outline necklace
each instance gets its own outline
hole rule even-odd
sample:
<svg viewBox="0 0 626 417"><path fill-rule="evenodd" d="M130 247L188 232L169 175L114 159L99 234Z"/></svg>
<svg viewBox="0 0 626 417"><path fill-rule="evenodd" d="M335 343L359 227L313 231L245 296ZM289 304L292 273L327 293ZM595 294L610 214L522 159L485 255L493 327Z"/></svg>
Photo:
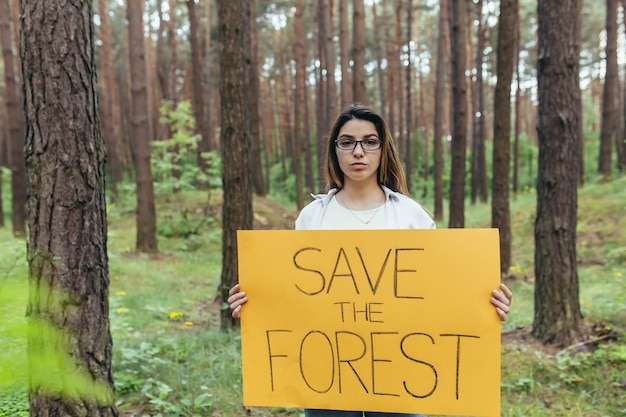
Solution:
<svg viewBox="0 0 626 417"><path fill-rule="evenodd" d="M373 220L380 208L380 207L384 205L384 196L380 203L376 208L371 216L366 220L365 220L360 217L352 210L348 207L348 206L340 196L339 194L335 194L337 198L345 208L358 220L364 224L368 224Z"/></svg>

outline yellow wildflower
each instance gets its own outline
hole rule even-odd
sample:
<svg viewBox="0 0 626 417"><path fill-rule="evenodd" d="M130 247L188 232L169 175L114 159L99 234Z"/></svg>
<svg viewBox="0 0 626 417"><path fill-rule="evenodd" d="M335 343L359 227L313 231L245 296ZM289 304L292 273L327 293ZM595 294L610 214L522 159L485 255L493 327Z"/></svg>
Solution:
<svg viewBox="0 0 626 417"><path fill-rule="evenodd" d="M183 314L182 312L172 312L169 314L169 318L171 319L175 319L184 315Z"/></svg>
<svg viewBox="0 0 626 417"><path fill-rule="evenodd" d="M127 311L127 309L123 307L117 309L117 313L120 313L121 314Z"/></svg>
<svg viewBox="0 0 626 417"><path fill-rule="evenodd" d="M121 296L125 296L126 294L126 292L124 291L120 291L116 292L116 295Z"/></svg>
<svg viewBox="0 0 626 417"><path fill-rule="evenodd" d="M183 324L185 324L185 326L193 326L193 322L189 321L187 321Z"/></svg>

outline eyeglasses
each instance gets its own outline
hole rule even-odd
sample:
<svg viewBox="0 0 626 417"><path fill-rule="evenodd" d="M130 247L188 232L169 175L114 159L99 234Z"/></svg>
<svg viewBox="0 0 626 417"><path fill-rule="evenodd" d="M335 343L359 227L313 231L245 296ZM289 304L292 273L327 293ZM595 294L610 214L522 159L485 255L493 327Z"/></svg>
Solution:
<svg viewBox="0 0 626 417"><path fill-rule="evenodd" d="M341 150L352 151L356 148L357 144L361 144L362 149L367 152L371 152L380 149L382 145L382 141L377 138L369 138L361 140L356 140L352 138L339 138L335 140L336 147Z"/></svg>

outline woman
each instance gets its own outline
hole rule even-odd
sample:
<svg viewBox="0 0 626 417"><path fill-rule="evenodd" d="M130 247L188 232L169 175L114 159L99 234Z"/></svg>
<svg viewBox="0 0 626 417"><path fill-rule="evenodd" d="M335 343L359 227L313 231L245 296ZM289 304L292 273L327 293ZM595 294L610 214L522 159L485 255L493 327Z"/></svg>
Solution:
<svg viewBox="0 0 626 417"><path fill-rule="evenodd" d="M435 228L435 224L426 211L416 202L409 197L405 178L394 142L384 119L369 108L358 105L351 105L338 116L329 134L326 155L326 173L328 184L328 193L315 196L315 200L303 208L295 223L296 230L323 229L422 229ZM306 409L305 417L351 417L418 416L408 414L321 410ZM499 290L493 290L491 300L500 319L505 321L510 308L512 292L502 283ZM237 283L230 291L228 301L234 318L238 318L247 299Z"/></svg>

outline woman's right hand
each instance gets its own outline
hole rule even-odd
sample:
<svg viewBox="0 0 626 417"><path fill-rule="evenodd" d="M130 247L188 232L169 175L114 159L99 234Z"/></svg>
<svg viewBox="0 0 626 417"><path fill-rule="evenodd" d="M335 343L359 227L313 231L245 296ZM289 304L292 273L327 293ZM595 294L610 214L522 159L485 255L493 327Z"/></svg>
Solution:
<svg viewBox="0 0 626 417"><path fill-rule="evenodd" d="M241 314L241 309L243 305L248 301L248 299L245 293L240 291L240 286L238 283L229 290L229 297L227 301L232 311L232 318L240 318Z"/></svg>

